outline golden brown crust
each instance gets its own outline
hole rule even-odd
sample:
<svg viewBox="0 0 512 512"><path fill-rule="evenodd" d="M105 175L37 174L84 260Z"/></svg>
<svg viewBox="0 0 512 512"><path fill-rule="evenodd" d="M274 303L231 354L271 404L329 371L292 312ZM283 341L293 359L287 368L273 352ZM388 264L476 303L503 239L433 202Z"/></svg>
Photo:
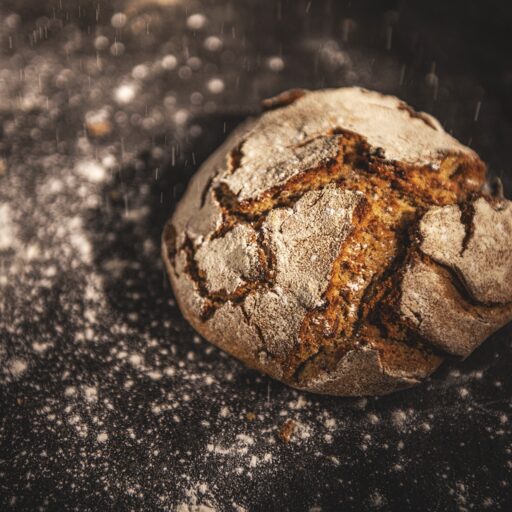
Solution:
<svg viewBox="0 0 512 512"><path fill-rule="evenodd" d="M401 101L357 88L286 95L283 102L271 102L275 109L241 128L204 164L163 233L163 255L180 308L198 332L245 363L295 387L323 393L343 395L383 394L417 383L435 370L443 361L445 353L465 355L512 316L511 297L512 264L510 253L512 234L512 209L506 200L499 204L480 193L485 181L485 167L476 154L447 135L436 120L425 114L415 112ZM456 337L458 322L473 322L480 336L472 341ZM499 263L497 270L478 272L495 257ZM441 235L449 222L451 229L447 246ZM443 252L443 247L462 247L457 253ZM381 127L371 124L372 119L389 122Z"/></svg>

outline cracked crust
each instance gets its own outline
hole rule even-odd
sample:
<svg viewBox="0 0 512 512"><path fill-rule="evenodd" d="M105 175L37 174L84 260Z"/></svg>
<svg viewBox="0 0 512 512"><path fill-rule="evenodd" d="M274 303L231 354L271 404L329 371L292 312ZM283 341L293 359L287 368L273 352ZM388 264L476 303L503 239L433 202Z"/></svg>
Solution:
<svg viewBox="0 0 512 512"><path fill-rule="evenodd" d="M512 215L510 202L506 201L490 202L483 197L477 199L474 203L470 203L468 224L464 224L464 210L458 205L433 209L426 214L420 225L420 231L423 238L421 250L441 264L452 268L462 280L474 300L486 304L503 304L512 302Z"/></svg>
<svg viewBox="0 0 512 512"><path fill-rule="evenodd" d="M265 102L270 111L240 127L199 170L162 234L163 255L180 308L193 327L206 338L249 365L297 388L334 395L366 395L383 394L414 385L432 373L448 354L467 356L480 342L512 318L512 204L484 195L485 167L476 154L448 135L433 117L416 111L396 98L356 88L312 92L292 91Z"/></svg>
<svg viewBox="0 0 512 512"><path fill-rule="evenodd" d="M464 357L468 355L490 335L507 323L512 317L512 304L488 308L480 303L472 304L460 293L455 285L449 272L434 263L428 263L420 260L413 262L406 271L402 283L402 296L400 304L400 310L402 318L414 330L424 338L441 350L447 353Z"/></svg>
<svg viewBox="0 0 512 512"><path fill-rule="evenodd" d="M337 135L327 135L339 127L346 131L364 135L369 145L378 150L387 160L398 161L418 165L439 165L447 153L471 153L468 149L444 131L436 119L424 113L418 113L397 98L358 88L341 88L343 89L317 91L302 95L286 108L271 111L264 114L246 136L242 155L237 169L223 180L241 201L257 197L267 189L285 182L293 176L335 157ZM261 151L271 147L273 151Z"/></svg>

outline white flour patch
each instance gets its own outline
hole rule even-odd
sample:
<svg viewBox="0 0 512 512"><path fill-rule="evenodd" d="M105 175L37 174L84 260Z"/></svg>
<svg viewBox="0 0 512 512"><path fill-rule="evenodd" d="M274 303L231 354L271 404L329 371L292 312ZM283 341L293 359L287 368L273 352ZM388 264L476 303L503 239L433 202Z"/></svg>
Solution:
<svg viewBox="0 0 512 512"><path fill-rule="evenodd" d="M10 208L8 204L0 204L0 251L4 251L13 248L15 244L15 226L13 222Z"/></svg>
<svg viewBox="0 0 512 512"><path fill-rule="evenodd" d="M105 443L108 439L108 434L105 432L100 432L97 436L96 438L99 443Z"/></svg>
<svg viewBox="0 0 512 512"><path fill-rule="evenodd" d="M26 371L28 367L28 364L26 360L19 358L13 358L7 362L7 371L12 377L16 379L22 376Z"/></svg>
<svg viewBox="0 0 512 512"><path fill-rule="evenodd" d="M92 160L83 160L78 162L76 168L77 172L79 175L93 183L99 183L103 182L107 179L108 175L106 169L99 162Z"/></svg>

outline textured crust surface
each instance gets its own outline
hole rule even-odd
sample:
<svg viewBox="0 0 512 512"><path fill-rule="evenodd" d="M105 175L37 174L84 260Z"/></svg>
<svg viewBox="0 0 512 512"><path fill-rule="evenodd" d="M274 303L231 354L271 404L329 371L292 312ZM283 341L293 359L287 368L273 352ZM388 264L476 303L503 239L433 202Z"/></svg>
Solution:
<svg viewBox="0 0 512 512"><path fill-rule="evenodd" d="M204 337L249 365L295 387L321 393L341 395L385 394L420 382L440 365L446 354L466 356L490 334L512 318L512 204L482 195L486 169L475 153L449 136L432 116L416 112L396 98L356 88L284 94L266 103L274 109L240 127L199 170L163 232L163 255L180 308L188 320Z"/></svg>
<svg viewBox="0 0 512 512"><path fill-rule="evenodd" d="M442 208L434 208L425 215L420 224L422 239L421 250L439 263L453 269L463 281L475 301L491 304L504 304L512 301L512 253L511 249L512 221L511 205L508 201L494 206L483 198L480 198L470 205L470 213L469 226L461 222L462 211L458 205Z"/></svg>
<svg viewBox="0 0 512 512"><path fill-rule="evenodd" d="M357 88L345 88L336 90L327 90L308 93L286 108L269 112L262 117L245 139L242 158L237 169L223 180L241 200L253 198L275 185L282 184L293 176L336 156L338 135L328 135L340 129L364 135L370 146L382 149L387 159L419 165L438 165L446 153L468 153L467 149L442 129L437 120L425 113L418 113L396 98ZM262 151L262 148L272 148L272 151Z"/></svg>

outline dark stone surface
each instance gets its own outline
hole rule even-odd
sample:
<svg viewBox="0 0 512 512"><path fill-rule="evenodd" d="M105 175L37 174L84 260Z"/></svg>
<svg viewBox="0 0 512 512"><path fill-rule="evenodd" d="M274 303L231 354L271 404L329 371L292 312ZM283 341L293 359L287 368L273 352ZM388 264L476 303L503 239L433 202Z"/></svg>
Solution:
<svg viewBox="0 0 512 512"><path fill-rule="evenodd" d="M418 109L429 111L461 140L475 148L511 193L509 148L512 135L512 67L510 59L512 11L506 2L468 3L462 1L429 3L304 1L259 2L191 1L118 2L7 0L0 5L0 510L208 510L338 510L510 510L512 505L511 382L511 327L503 329L466 360L449 362L425 385L381 399L339 399L299 393L249 370L193 334L175 306L158 252L161 229L191 174L234 126L249 114L259 112L259 100L291 87L312 88L358 84L399 95ZM289 419L296 427L288 444L278 433Z"/></svg>

